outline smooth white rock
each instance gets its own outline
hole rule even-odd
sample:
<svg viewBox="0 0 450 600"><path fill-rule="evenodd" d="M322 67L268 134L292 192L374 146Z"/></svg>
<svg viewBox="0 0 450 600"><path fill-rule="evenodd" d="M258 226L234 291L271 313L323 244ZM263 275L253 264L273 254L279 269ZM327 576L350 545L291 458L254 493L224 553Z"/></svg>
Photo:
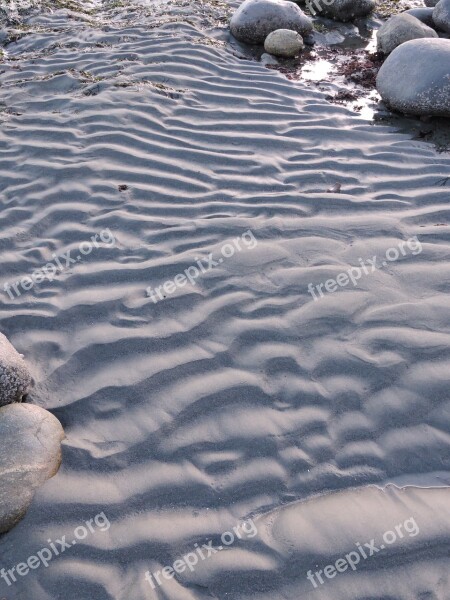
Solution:
<svg viewBox="0 0 450 600"><path fill-rule="evenodd" d="M61 443L64 437L64 431L58 419L49 412L35 405L14 403L0 408L0 534L9 530L23 518L33 498L36 489L47 480L55 475L59 468L61 461Z"/></svg>

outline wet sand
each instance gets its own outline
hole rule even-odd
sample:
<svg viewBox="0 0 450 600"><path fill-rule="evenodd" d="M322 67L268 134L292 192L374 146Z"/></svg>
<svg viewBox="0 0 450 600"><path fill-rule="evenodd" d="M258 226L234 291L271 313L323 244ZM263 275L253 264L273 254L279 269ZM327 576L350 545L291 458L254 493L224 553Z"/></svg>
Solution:
<svg viewBox="0 0 450 600"><path fill-rule="evenodd" d="M65 534L70 542L76 527L103 511L112 526L93 534L10 586L0 579L0 596L12 600L104 600L265 598L449 600L448 578L450 457L449 382L449 156L396 120L384 124L327 100L329 91L243 57L227 34L227 15L239 2L209 2L90 5L93 12L48 11L26 21L0 64L0 218L0 329L26 357L37 383L30 400L54 412L68 433L60 473L40 489L26 518L0 541L0 567L10 568ZM243 519L254 519L260 530L254 539L243 539L153 591L143 574L168 566L199 544L215 540ZM400 539L385 552L314 589L305 571L315 571L413 516L421 533ZM156 303L145 293L164 284L250 230L258 244L247 247ZM308 289L324 283L414 237L421 243L420 254L407 250L404 256L315 301ZM78 260L12 300L3 288L69 251ZM115 243L102 242L84 257L79 246L108 228Z"/></svg>

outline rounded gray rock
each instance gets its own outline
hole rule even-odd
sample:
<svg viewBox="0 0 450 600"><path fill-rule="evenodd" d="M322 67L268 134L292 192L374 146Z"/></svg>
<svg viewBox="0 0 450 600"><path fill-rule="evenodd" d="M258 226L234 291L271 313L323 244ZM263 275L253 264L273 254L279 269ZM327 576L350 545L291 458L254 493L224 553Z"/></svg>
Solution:
<svg viewBox="0 0 450 600"><path fill-rule="evenodd" d="M437 33L417 18L406 13L403 13L392 17L386 22L381 27L377 32L378 50L387 55L391 53L395 48L408 41L423 38L438 38Z"/></svg>
<svg viewBox="0 0 450 600"><path fill-rule="evenodd" d="M279 29L286 29L293 30L301 34L309 34L312 30L312 21L295 3L287 0L245 0L231 18L230 25L231 32L234 37L240 41L250 44L263 44L267 36L272 32Z"/></svg>
<svg viewBox="0 0 450 600"><path fill-rule="evenodd" d="M435 7L439 0L424 0L426 6L429 7Z"/></svg>
<svg viewBox="0 0 450 600"><path fill-rule="evenodd" d="M422 7L418 8L415 8L407 10L402 14L408 14L416 18L423 23L432 28L434 28L433 13L433 8L429 7Z"/></svg>
<svg viewBox="0 0 450 600"><path fill-rule="evenodd" d="M398 47L391 53L382 66L377 77L377 89L386 104L399 112L416 115L437 116L450 117L450 40L439 39L418 39L406 42Z"/></svg>
<svg viewBox="0 0 450 600"><path fill-rule="evenodd" d="M350 21L356 18L366 16L372 12L376 5L375 0L308 0L307 5L312 15L319 14L331 18L337 21L346 22Z"/></svg>
<svg viewBox="0 0 450 600"><path fill-rule="evenodd" d="M33 498L35 490L58 471L61 461L61 442L64 437L64 431L58 419L47 411L37 406L28 404L11 404L0 409L0 534L8 531L23 518Z"/></svg>
<svg viewBox="0 0 450 600"><path fill-rule="evenodd" d="M33 381L23 358L15 349L4 335L0 333L0 407L15 402L20 402L31 386Z"/></svg>
<svg viewBox="0 0 450 600"><path fill-rule="evenodd" d="M304 47L303 37L298 33L296 31L284 29L279 29L270 33L265 40L264 47L269 54L276 56L288 58L295 57Z"/></svg>
<svg viewBox="0 0 450 600"><path fill-rule="evenodd" d="M437 28L447 33L450 33L450 0L440 0L436 5L433 11L433 20Z"/></svg>

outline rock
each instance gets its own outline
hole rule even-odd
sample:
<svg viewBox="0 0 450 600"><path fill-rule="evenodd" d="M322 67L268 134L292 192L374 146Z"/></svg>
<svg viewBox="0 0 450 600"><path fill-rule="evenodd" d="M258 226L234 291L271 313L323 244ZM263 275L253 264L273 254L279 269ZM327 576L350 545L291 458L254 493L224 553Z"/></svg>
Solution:
<svg viewBox="0 0 450 600"><path fill-rule="evenodd" d="M305 46L315 46L314 31L311 32L303 35L303 41Z"/></svg>
<svg viewBox="0 0 450 600"><path fill-rule="evenodd" d="M424 0L426 6L429 7L435 7L439 0Z"/></svg>
<svg viewBox="0 0 450 600"><path fill-rule="evenodd" d="M15 402L20 402L32 384L33 380L21 355L15 349L4 335L0 333L0 407Z"/></svg>
<svg viewBox="0 0 450 600"><path fill-rule="evenodd" d="M265 40L264 47L267 52L275 56L290 58L295 57L304 47L303 39L300 34L293 30L279 29L270 33Z"/></svg>
<svg viewBox="0 0 450 600"><path fill-rule="evenodd" d="M240 41L250 44L263 44L267 36L272 32L279 29L289 29L301 34L306 34L312 31L312 22L295 3L287 0L245 0L231 18L230 27L232 35Z"/></svg>
<svg viewBox="0 0 450 600"><path fill-rule="evenodd" d="M377 88L384 101L392 108L400 112L412 114L450 117L450 40L438 39L413 40L405 43L398 47L391 53L382 66L377 77Z"/></svg>
<svg viewBox="0 0 450 600"><path fill-rule="evenodd" d="M377 33L378 46L378 50L387 55L391 53L395 48L408 41L421 38L438 38L437 33L415 17L405 13L402 13L391 18L381 26Z"/></svg>
<svg viewBox="0 0 450 600"><path fill-rule="evenodd" d="M307 0L306 3L312 15L318 14L329 17L335 20L343 22L351 21L352 19L365 16L372 12L376 4L375 0Z"/></svg>
<svg viewBox="0 0 450 600"><path fill-rule="evenodd" d="M263 53L261 56L261 63L266 66L267 65L278 65L279 61L273 56L267 53Z"/></svg>
<svg viewBox="0 0 450 600"><path fill-rule="evenodd" d="M436 5L433 11L433 20L437 28L447 33L450 33L450 0L440 0Z"/></svg>
<svg viewBox="0 0 450 600"><path fill-rule="evenodd" d="M326 193L340 193L341 191L341 184L339 183L335 183L334 186L331 187L326 190Z"/></svg>
<svg viewBox="0 0 450 600"><path fill-rule="evenodd" d="M433 13L433 8L422 7L420 8L415 8L407 10L402 14L408 14L416 18L423 23L432 28L434 28Z"/></svg>
<svg viewBox="0 0 450 600"><path fill-rule="evenodd" d="M351 25L341 24L337 27L325 32L321 32L314 30L313 34L313 38L315 43L323 46L330 46L340 44L351 38L355 38L355 33L354 28L358 33L358 30ZM307 44L307 40L305 38L303 43Z"/></svg>
<svg viewBox="0 0 450 600"><path fill-rule="evenodd" d="M327 45L334 45L339 44L345 41L345 37L338 31L334 30L330 31L325 34L325 40Z"/></svg>
<svg viewBox="0 0 450 600"><path fill-rule="evenodd" d="M49 412L37 406L28 404L11 404L0 409L0 534L8 531L23 518L33 498L35 490L58 471L61 461L61 442L64 437L64 431L59 421Z"/></svg>

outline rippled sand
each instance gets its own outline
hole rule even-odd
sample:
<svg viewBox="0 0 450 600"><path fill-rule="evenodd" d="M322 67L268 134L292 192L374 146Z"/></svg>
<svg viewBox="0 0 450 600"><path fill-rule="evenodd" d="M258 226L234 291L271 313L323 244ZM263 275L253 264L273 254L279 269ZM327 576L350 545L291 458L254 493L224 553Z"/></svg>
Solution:
<svg viewBox="0 0 450 600"><path fill-rule="evenodd" d="M450 156L389 126L376 124L326 100L323 93L237 55L228 44L227 11L239 2L191 2L113 5L93 14L58 11L31 18L27 34L8 46L0 77L0 211L0 328L26 356L38 384L31 400L53 411L65 426L67 435L61 472L40 490L25 520L0 540L0 567L11 568L64 534L70 542L75 528L104 510L112 527L94 533L9 587L0 579L0 595L8 600L117 600L226 598L360 600L449 600L448 555L450 541L449 252ZM244 519L255 519L259 535L236 543L153 591L144 578L145 571L156 571L209 540L220 543L220 535ZM378 555L315 588L306 578L307 569L318 570L412 516L421 530L416 537L404 537ZM417 235L423 251L405 256L314 302L307 284L317 285ZM174 277L250 229L258 245L244 249L156 304L145 292ZM2 289L69 250L75 258L80 245L108 228L116 244L104 243L61 273L12 299ZM325 193L338 183L342 192Z"/></svg>

